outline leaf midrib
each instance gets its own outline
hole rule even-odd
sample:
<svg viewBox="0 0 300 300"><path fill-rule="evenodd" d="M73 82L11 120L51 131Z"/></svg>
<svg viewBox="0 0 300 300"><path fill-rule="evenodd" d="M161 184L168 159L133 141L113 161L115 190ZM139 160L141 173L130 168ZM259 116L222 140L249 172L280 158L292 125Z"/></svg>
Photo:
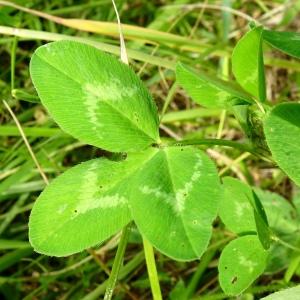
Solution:
<svg viewBox="0 0 300 300"><path fill-rule="evenodd" d="M148 133L141 128L135 123L126 115L120 110L107 101L104 101L98 98L93 94L93 96L101 102L105 103L106 104L119 114L131 124L133 128L137 129L137 131L141 132L141 133L152 141L156 142L155 138L151 137ZM81 90L82 90L83 83L79 82L58 68L54 65L50 63L37 54L36 52L36 56L42 61L69 79L79 85Z"/></svg>
<svg viewBox="0 0 300 300"><path fill-rule="evenodd" d="M172 188L172 189L174 196L176 202L176 198L175 196L176 194L175 189L176 191L172 175L171 169L168 158L167 149L164 149L163 151L165 155L165 159L168 172ZM188 232L185 226L184 222L182 218L183 217L181 213L180 215L177 215L178 219L181 221L182 225L183 228L187 239L195 255L198 257L198 253L194 246L191 242L191 240L189 236Z"/></svg>

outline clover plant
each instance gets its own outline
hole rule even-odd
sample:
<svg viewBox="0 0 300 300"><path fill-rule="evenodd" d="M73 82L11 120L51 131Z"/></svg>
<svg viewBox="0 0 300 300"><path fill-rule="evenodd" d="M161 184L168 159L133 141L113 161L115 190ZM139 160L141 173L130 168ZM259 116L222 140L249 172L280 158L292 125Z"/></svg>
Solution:
<svg viewBox="0 0 300 300"><path fill-rule="evenodd" d="M214 162L196 145L202 144L199 140L165 142L159 136L159 119L157 109L150 93L132 69L115 58L91 46L71 41L58 41L39 47L33 55L30 65L30 74L41 101L57 124L66 132L83 142L108 151L123 154L112 159L101 157L80 164L71 168L51 182L40 195L32 210L29 222L29 239L36 252L53 256L66 256L100 244L117 233L133 220L143 237L162 253L176 260L185 261L199 259L206 250L212 234L212 225L218 214L224 224L236 237L225 246L219 261L219 281L224 292L229 295L239 295L267 269L282 236L292 236L296 229L295 220L280 217L295 209L277 195L254 188L232 177L224 177L221 184ZM300 103L284 103L273 106L267 101L263 55L263 49L268 45L296 57L300 57L298 46L300 40L299 35L291 33L267 31L262 27L254 27L243 36L234 49L232 56L232 70L237 82L228 82L180 63L176 67L177 81L194 101L205 107L228 109L233 112L249 140L246 144L220 140L203 140L203 144L212 144L236 146L278 165L296 184L300 186ZM274 208L269 201L275 197L278 208Z"/></svg>

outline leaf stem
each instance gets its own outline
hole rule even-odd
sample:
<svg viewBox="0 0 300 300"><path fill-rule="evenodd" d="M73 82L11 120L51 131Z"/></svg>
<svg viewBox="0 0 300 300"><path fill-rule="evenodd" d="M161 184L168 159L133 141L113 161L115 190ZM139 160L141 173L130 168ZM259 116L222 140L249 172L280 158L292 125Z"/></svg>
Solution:
<svg viewBox="0 0 300 300"><path fill-rule="evenodd" d="M264 115L265 113L266 115L266 112L263 106L260 102L255 99L254 99L258 107Z"/></svg>
<svg viewBox="0 0 300 300"><path fill-rule="evenodd" d="M300 248L296 247L293 245L283 240L277 236L271 236L271 239L276 242L277 242L282 245L297 252L300 252Z"/></svg>
<svg viewBox="0 0 300 300"><path fill-rule="evenodd" d="M167 144L167 146L179 146L200 145L218 145L235 148L243 151L251 153L256 156L258 156L258 154L256 153L254 148L249 144L244 144L237 142L229 140L219 139L192 139L190 140L174 141L170 143Z"/></svg>
<svg viewBox="0 0 300 300"><path fill-rule="evenodd" d="M148 273L152 294L154 300L162 300L162 297L159 283L155 260L153 248L149 241L144 238L143 237L143 242L144 250L146 261Z"/></svg>
<svg viewBox="0 0 300 300"><path fill-rule="evenodd" d="M160 118L160 122L162 122L162 120L166 112L169 105L172 101L176 92L176 91L178 87L176 80L171 87L169 91L164 104L161 112Z"/></svg>
<svg viewBox="0 0 300 300"><path fill-rule="evenodd" d="M108 282L105 293L104 300L108 300L112 299L113 294L114 290L118 277L120 269L123 263L123 260L125 251L128 241L128 239L131 227L130 223L123 228L121 236L116 255L114 260L112 269Z"/></svg>

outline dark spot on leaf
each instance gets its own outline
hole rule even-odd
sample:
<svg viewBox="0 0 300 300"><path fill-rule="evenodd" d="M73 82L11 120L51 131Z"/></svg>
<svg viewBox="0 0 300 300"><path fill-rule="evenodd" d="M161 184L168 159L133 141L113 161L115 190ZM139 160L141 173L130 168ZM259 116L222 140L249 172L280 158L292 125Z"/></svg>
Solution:
<svg viewBox="0 0 300 300"><path fill-rule="evenodd" d="M225 266L225 270L229 269L227 268L229 267Z"/></svg>
<svg viewBox="0 0 300 300"><path fill-rule="evenodd" d="M102 187L104 186L100 185L100 189L104 188Z"/></svg>
<svg viewBox="0 0 300 300"><path fill-rule="evenodd" d="M183 147L182 149L181 147L180 151L184 151Z"/></svg>
<svg viewBox="0 0 300 300"><path fill-rule="evenodd" d="M78 212L76 208L74 211L74 213L77 213Z"/></svg>
<svg viewBox="0 0 300 300"><path fill-rule="evenodd" d="M291 152L289 151L285 151L285 154L288 156L292 155L291 154Z"/></svg>
<svg viewBox="0 0 300 300"><path fill-rule="evenodd" d="M185 247L185 244L183 243L181 243L181 247Z"/></svg>
<svg viewBox="0 0 300 300"><path fill-rule="evenodd" d="M232 278L231 283L232 284L236 283L237 279L238 279L236 275L235 277Z"/></svg>
<svg viewBox="0 0 300 300"><path fill-rule="evenodd" d="M134 117L137 123L139 122L138 114L135 112L134 113Z"/></svg>

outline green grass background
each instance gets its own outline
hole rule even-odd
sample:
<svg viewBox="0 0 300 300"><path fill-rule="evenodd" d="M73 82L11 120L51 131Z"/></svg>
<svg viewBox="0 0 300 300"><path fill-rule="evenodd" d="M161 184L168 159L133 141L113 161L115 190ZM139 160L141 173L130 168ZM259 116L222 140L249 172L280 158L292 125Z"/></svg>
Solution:
<svg viewBox="0 0 300 300"><path fill-rule="evenodd" d="M16 115L41 166L50 180L77 163L110 153L85 145L64 134L50 118L44 108L40 105L29 76L29 61L34 50L45 42L63 37L70 39L78 38L93 43L102 49L118 55L119 38L111 36L112 28L108 25L104 30L104 34L90 33L61 25L9 6L2 6L0 1L0 202L0 299L61 299L100 299L103 294L116 250L117 237L98 247L63 259L35 254L28 242L28 216L35 200L45 185L20 135L19 131L1 100L6 100ZM299 27L300 1L263 1L259 0L233 1L142 0L123 1L119 0L117 6L123 23L174 34L168 38L146 31L146 35L134 30L130 39L125 36L131 66L140 76L152 93L159 109L165 113L162 119L161 132L166 139L219 138L242 140L244 136L238 124L230 113L216 109L205 109L193 103L175 83L174 66L179 60L210 73L217 73L225 79L232 79L230 60L231 51L237 40L247 31L249 21L252 17L267 27L278 30L297 31ZM220 252L228 240L234 238L217 219L210 248L200 261L180 264L156 252L157 264L164 299L182 299L183 292L188 293L188 299L230 299L223 294L218 283L217 265ZM217 163L221 175L231 175L244 179L250 183L281 194L289 200L299 193L283 173L270 164L234 149L216 147L210 149L209 153ZM274 103L287 100L295 101L299 100L300 62L267 48L265 54L268 99ZM131 235L130 242L125 255L125 264L120 274L120 282L117 287L115 299L151 299L151 295L140 235L135 229ZM116 22L116 16L110 0L77 1L73 0L33 1L15 1L20 5L59 17ZM265 274L237 299L257 299L279 289L299 282L300 270L296 269L288 282L284 279L286 268L278 272ZM286 267L293 262L288 261Z"/></svg>

